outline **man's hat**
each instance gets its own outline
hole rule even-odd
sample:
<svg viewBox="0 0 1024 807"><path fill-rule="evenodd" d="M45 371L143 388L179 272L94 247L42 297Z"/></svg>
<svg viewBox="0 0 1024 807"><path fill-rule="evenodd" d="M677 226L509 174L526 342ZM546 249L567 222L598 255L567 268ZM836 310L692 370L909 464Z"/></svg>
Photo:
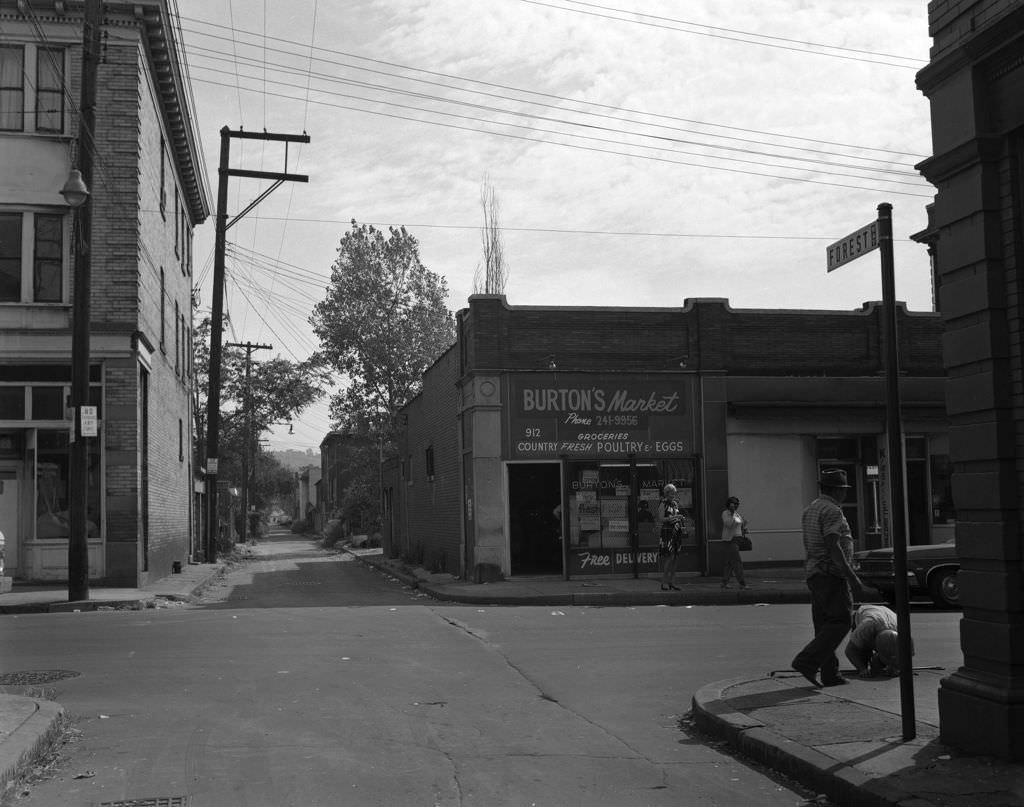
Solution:
<svg viewBox="0 0 1024 807"><path fill-rule="evenodd" d="M847 481L847 475L845 471L840 469L826 469L821 472L820 477L820 486L831 488L849 488L850 486Z"/></svg>

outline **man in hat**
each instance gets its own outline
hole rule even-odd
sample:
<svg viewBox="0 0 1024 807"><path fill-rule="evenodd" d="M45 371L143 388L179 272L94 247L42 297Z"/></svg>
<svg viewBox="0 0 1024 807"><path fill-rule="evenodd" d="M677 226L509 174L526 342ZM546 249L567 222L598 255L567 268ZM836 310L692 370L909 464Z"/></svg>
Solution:
<svg viewBox="0 0 1024 807"><path fill-rule="evenodd" d="M888 606L865 604L856 609L853 615L853 627L846 645L845 654L862 678L880 675L898 676L900 667L898 645L897 616Z"/></svg>
<svg viewBox="0 0 1024 807"><path fill-rule="evenodd" d="M848 683L840 673L836 651L850 630L853 601L862 599L863 587L850 562L853 549L852 533L841 507L849 489L846 472L840 469L822 470L819 481L820 495L803 511L802 520L806 582L811 594L812 618L815 636L793 659L791 666L815 686L833 686Z"/></svg>

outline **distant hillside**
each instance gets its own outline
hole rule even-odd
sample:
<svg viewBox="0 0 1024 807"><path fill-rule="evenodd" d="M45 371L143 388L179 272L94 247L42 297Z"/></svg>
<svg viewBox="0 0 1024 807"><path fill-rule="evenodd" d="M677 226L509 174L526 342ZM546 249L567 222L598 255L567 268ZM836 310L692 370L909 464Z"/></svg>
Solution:
<svg viewBox="0 0 1024 807"><path fill-rule="evenodd" d="M292 450L268 452L280 462L283 466L292 470L298 470L311 465L320 466L321 460L320 453L311 449L304 451Z"/></svg>

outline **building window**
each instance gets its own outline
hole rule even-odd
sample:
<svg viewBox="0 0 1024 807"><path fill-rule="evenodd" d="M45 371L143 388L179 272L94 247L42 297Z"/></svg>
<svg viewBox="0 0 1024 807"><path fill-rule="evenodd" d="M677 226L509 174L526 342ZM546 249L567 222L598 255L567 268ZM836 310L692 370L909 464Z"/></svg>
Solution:
<svg viewBox="0 0 1024 807"><path fill-rule="evenodd" d="M434 450L432 445L426 449L425 456L425 462L426 476L428 481L433 481L435 476L434 467Z"/></svg>
<svg viewBox="0 0 1024 807"><path fill-rule="evenodd" d="M64 129L64 91L65 83L64 50L53 48L38 48L36 68L36 132L62 133Z"/></svg>
<svg viewBox="0 0 1024 807"><path fill-rule="evenodd" d="M22 262L22 213L0 213L0 302L20 302L22 297L21 290Z"/></svg>
<svg viewBox="0 0 1024 807"><path fill-rule="evenodd" d="M33 302L61 302L63 298L63 238L64 216L48 214L35 214L35 231L33 265Z"/></svg>
<svg viewBox="0 0 1024 807"><path fill-rule="evenodd" d="M180 370L181 333L182 335L181 323L181 319L179 311L179 304L175 300L175 373L178 374Z"/></svg>
<svg viewBox="0 0 1024 807"><path fill-rule="evenodd" d="M0 129L8 131L22 131L24 124L24 72L25 50L20 46L6 45L0 47Z"/></svg>
<svg viewBox="0 0 1024 807"><path fill-rule="evenodd" d="M159 207L161 215L165 217L166 209L166 162L165 158L166 142L163 136L160 137L160 174L159 179L160 183L159 190Z"/></svg>
<svg viewBox="0 0 1024 807"><path fill-rule="evenodd" d="M166 292L165 273L162 266L160 269L160 299L159 303L160 307L160 348L162 352L166 353L166 317L165 304Z"/></svg>
<svg viewBox="0 0 1024 807"><path fill-rule="evenodd" d="M0 131L34 131L44 133L63 133L65 124L64 101L66 73L65 68L65 50L61 48L50 48L27 45L0 45Z"/></svg>
<svg viewBox="0 0 1024 807"><path fill-rule="evenodd" d="M174 249L175 257L180 257L181 253L180 248L180 241L181 237L180 226L181 219L180 212L180 199L177 187L175 187L174 218Z"/></svg>
<svg viewBox="0 0 1024 807"><path fill-rule="evenodd" d="M62 303L65 299L67 260L65 253L65 229L68 219L67 215L38 212L0 212L0 302L17 303Z"/></svg>

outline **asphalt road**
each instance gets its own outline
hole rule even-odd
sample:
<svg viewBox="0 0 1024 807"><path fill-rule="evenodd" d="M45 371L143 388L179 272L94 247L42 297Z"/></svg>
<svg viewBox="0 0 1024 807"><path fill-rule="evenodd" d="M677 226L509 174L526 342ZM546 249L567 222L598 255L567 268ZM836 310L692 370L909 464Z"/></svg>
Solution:
<svg viewBox="0 0 1024 807"><path fill-rule="evenodd" d="M260 557L236 569L199 604L147 611L25 615L0 618L4 670L61 670L79 674L53 683L51 693L75 720L62 754L13 802L20 807L82 807L90 805L225 807L352 806L443 807L697 805L793 807L810 795L742 762L690 732L685 718L693 691L709 682L783 668L810 632L807 606L581 608L460 606L432 601L354 561L287 535L259 544ZM917 664L950 663L958 654L956 613L929 612L916 617Z"/></svg>

